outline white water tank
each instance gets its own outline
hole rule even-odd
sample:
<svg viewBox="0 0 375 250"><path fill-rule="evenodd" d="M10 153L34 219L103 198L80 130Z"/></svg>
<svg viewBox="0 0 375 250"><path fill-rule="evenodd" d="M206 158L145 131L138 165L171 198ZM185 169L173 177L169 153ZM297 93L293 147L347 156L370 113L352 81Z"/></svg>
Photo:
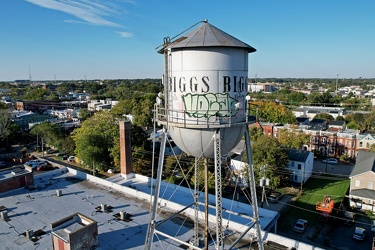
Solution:
<svg viewBox="0 0 375 250"><path fill-rule="evenodd" d="M165 117L159 116L159 122L167 126L170 136L180 149L189 154L197 157L214 158L213 136L220 128L221 142L221 154L225 155L237 145L242 138L247 125L247 117L248 61L248 53L256 51L252 46L244 43L206 22L194 30L165 46L161 52L166 56L168 72L168 84L164 83L165 95Z"/></svg>

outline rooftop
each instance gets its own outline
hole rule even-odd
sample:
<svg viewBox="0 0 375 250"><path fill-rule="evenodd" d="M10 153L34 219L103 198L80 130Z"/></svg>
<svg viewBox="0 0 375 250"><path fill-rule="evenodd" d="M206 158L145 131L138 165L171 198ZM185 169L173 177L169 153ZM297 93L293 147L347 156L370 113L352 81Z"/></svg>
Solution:
<svg viewBox="0 0 375 250"><path fill-rule="evenodd" d="M21 165L22 166L17 166L0 170L0 181L4 179L7 179L12 177L26 174L31 172L31 171L25 168Z"/></svg>
<svg viewBox="0 0 375 250"><path fill-rule="evenodd" d="M105 180L70 168L61 168L40 175L36 175L33 187L27 189L22 188L0 194L0 211L7 211L7 219L0 222L0 241L4 249L52 249L51 234L51 224L69 216L79 213L97 222L98 228L98 249L143 249L150 215L150 190L153 186L147 177L136 175L130 180L120 175L116 175ZM172 212L178 211L192 203L193 199L190 189L163 182L161 187L160 212L155 219L159 222L170 216ZM223 224L227 225L234 235L238 235L248 228L251 223L252 210L250 205L238 202L223 199ZM187 214L194 213L192 209L186 209L183 214L166 221L157 227L159 231L172 235L178 235L179 240L188 241L193 236L192 223ZM270 210L259 208L260 221L263 230L277 221L278 213ZM152 242L153 249L181 249L179 243L160 236ZM282 242L286 246L293 246L297 243L291 239L268 233L263 235L270 242ZM215 201L211 195L209 201L210 207L209 209L211 224L215 215L214 207ZM298 244L306 249L318 249L312 246L299 242ZM119 214L125 211L127 215L127 220L120 219ZM34 236L30 239L26 237L28 230L34 231ZM80 226L79 221L72 221L72 227ZM103 203L107 209L103 213ZM213 249L213 244L208 249Z"/></svg>

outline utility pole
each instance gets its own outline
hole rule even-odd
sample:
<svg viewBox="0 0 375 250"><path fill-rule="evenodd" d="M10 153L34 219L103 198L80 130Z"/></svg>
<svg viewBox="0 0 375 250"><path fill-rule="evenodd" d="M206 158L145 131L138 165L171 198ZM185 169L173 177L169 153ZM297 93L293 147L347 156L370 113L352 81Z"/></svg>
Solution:
<svg viewBox="0 0 375 250"><path fill-rule="evenodd" d="M261 208L263 208L264 201L265 197L265 186L269 186L269 182L270 182L269 178L266 178L266 165L265 165L262 167L263 171L263 176L260 180L260 185L262 188L262 195L261 204Z"/></svg>
<svg viewBox="0 0 375 250"><path fill-rule="evenodd" d="M336 93L338 90L338 79L339 73L336 73Z"/></svg>
<svg viewBox="0 0 375 250"><path fill-rule="evenodd" d="M326 153L326 166L325 173L327 174L328 169L327 171L328 167L328 151L327 146L325 151Z"/></svg>

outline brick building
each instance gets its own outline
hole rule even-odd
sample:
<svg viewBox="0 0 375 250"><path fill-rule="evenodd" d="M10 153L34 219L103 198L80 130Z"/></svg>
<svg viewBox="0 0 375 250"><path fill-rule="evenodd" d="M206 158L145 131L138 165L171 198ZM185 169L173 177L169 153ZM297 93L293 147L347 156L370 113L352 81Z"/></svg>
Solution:
<svg viewBox="0 0 375 250"><path fill-rule="evenodd" d="M32 185L34 184L34 180L32 171L26 169L22 166L16 166L9 168L0 170L0 193L8 192L9 191L23 187L27 187Z"/></svg>

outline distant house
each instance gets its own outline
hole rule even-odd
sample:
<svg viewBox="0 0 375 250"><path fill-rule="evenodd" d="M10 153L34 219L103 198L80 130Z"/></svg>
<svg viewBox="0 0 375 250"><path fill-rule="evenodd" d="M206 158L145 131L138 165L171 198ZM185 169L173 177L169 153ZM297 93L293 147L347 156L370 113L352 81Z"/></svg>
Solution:
<svg viewBox="0 0 375 250"><path fill-rule="evenodd" d="M314 159L314 155L312 152L308 151L301 150L291 149L288 156L289 158L289 163L288 168L291 174L290 177L290 181L296 183L302 184L306 182L311 176L312 175Z"/></svg>
<svg viewBox="0 0 375 250"><path fill-rule="evenodd" d="M362 210L367 210L374 211L375 199L375 152L359 151L358 153L357 162L352 171L349 177L350 178L349 201L349 205L354 208Z"/></svg>
<svg viewBox="0 0 375 250"><path fill-rule="evenodd" d="M25 110L34 112L38 113L42 113L47 110L56 109L63 109L66 107L59 101L53 101L41 100L39 101L17 101L15 105L17 111L18 110Z"/></svg>
<svg viewBox="0 0 375 250"><path fill-rule="evenodd" d="M296 120L297 118L298 125L308 125L310 120L308 119L310 118L304 117L297 117Z"/></svg>
<svg viewBox="0 0 375 250"><path fill-rule="evenodd" d="M358 134L357 137L357 150L369 150L370 146L373 144L375 144L375 135L368 133L366 134Z"/></svg>
<svg viewBox="0 0 375 250"><path fill-rule="evenodd" d="M326 130L328 127L327 120L323 119L314 119L310 121L311 128L317 130Z"/></svg>
<svg viewBox="0 0 375 250"><path fill-rule="evenodd" d="M341 131L345 130L346 126L346 122L344 121L330 121L328 125L330 129L331 128L335 128L339 130L340 131Z"/></svg>
<svg viewBox="0 0 375 250"><path fill-rule="evenodd" d="M109 110L115 106L118 102L111 99L108 99L104 100L95 100L88 103L88 110L91 111L96 111Z"/></svg>
<svg viewBox="0 0 375 250"><path fill-rule="evenodd" d="M307 118L312 119L316 116L315 115L322 113L327 113L333 116L335 120L337 117L338 116L343 116L347 113L345 108L331 107L327 107L307 106L300 106L292 111L295 116L298 117L309 117Z"/></svg>

